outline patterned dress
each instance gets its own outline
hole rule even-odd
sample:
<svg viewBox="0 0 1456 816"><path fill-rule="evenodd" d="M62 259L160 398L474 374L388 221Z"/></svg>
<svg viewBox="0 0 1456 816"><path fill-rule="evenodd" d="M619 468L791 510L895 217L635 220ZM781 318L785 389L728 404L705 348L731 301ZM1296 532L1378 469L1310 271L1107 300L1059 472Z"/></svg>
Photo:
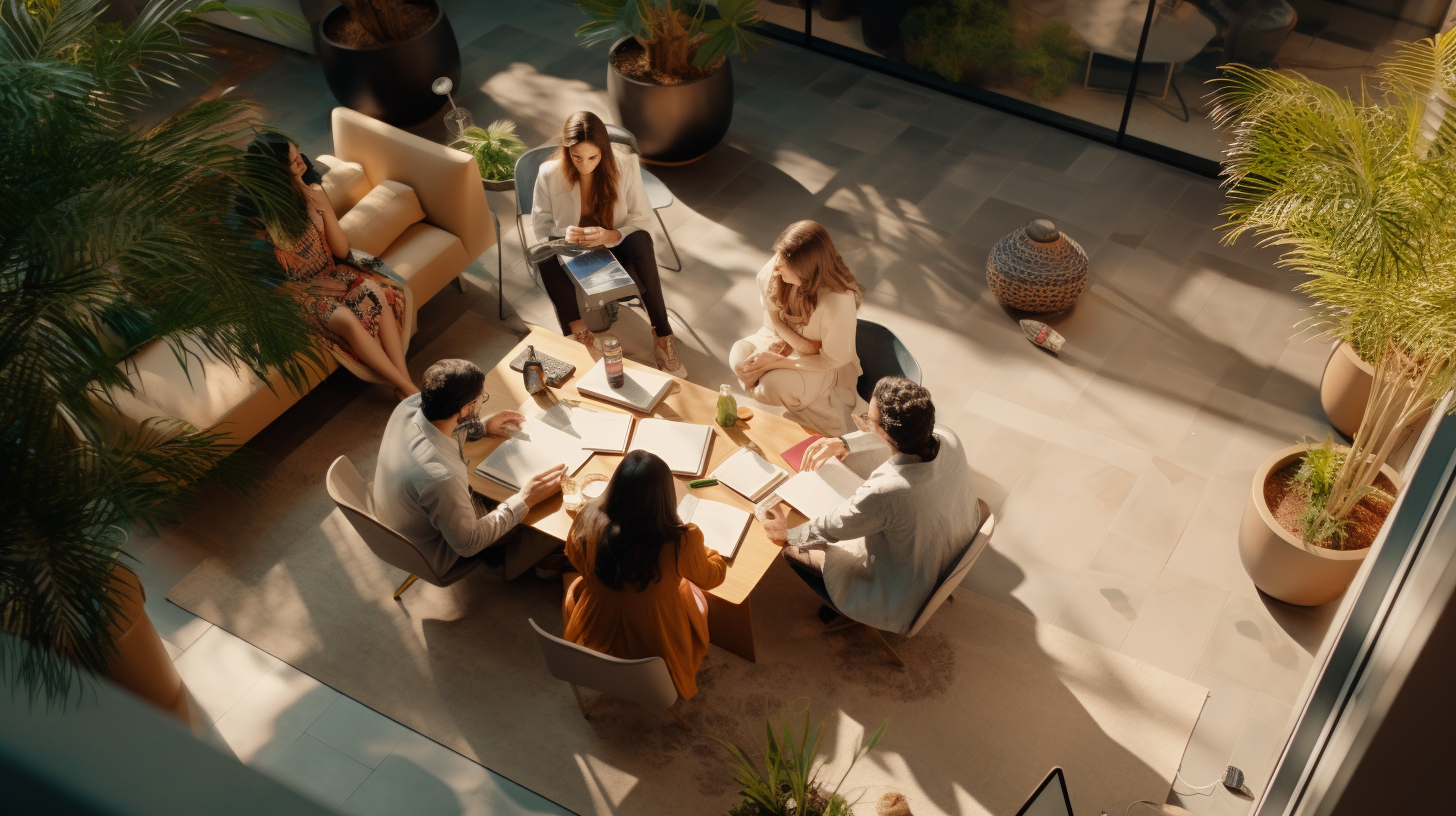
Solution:
<svg viewBox="0 0 1456 816"><path fill-rule="evenodd" d="M322 278L330 278L347 286L343 293L336 294L320 288L308 287L297 295L304 316L333 351L358 362L358 358L338 335L328 329L328 323L335 310L341 306L350 309L371 336L378 337L379 323L386 306L402 334L405 330L406 301L402 285L390 275L383 263L371 256L355 251L348 260L339 262L332 256L320 228L312 220L290 248L273 243L275 255L291 281L305 283ZM385 304L368 288L361 284L371 280L384 295Z"/></svg>

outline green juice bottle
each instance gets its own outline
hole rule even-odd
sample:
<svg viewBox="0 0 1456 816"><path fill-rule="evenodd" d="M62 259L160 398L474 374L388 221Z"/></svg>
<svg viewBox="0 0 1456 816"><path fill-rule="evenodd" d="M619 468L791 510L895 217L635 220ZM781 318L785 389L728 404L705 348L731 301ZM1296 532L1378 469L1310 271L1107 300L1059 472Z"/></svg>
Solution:
<svg viewBox="0 0 1456 816"><path fill-rule="evenodd" d="M720 387L719 396L717 402L716 421L721 427L728 428L733 427L738 421L738 409L736 401L730 392L730 386L726 384Z"/></svg>

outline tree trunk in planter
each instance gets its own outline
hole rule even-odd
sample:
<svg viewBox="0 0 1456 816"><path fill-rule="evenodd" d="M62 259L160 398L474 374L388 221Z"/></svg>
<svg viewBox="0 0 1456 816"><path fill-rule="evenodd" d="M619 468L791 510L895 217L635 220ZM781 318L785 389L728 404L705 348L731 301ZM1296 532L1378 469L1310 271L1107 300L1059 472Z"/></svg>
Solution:
<svg viewBox="0 0 1456 816"><path fill-rule="evenodd" d="M642 49L633 37L624 37L615 44L609 53L607 83L610 102L619 123L635 136L643 159L649 163L666 164L684 164L697 160L718 144L727 133L733 115L733 85L730 64L726 59L718 70L704 78L679 85L665 86L625 76L614 67L611 55L622 49Z"/></svg>
<svg viewBox="0 0 1456 816"><path fill-rule="evenodd" d="M421 123L443 108L447 99L432 92L431 85L436 78L447 76L458 86L461 75L460 55L453 29L443 9L433 0L419 0L435 10L435 20L426 30L410 39L370 48L354 48L334 41L328 33L333 22L347 11L344 5L335 6L323 19L318 32L319 55L329 87L340 104L390 124L406 127Z"/></svg>

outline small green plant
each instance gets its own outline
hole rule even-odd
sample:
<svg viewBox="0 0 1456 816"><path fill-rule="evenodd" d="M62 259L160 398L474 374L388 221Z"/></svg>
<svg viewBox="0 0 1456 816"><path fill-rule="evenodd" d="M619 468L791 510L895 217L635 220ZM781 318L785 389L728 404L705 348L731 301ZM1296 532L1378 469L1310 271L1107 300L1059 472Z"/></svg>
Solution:
<svg viewBox="0 0 1456 816"><path fill-rule="evenodd" d="M740 800L729 812L730 816L852 816L852 804L839 791L853 766L873 749L883 736L888 723L883 723L856 752L844 774L832 790L826 793L817 776L823 764L817 753L824 726L823 722L811 728L810 713L806 708L802 732L796 742L787 714L781 719L782 733L776 738L773 722L767 722L763 770L741 749L730 743L719 740L731 754L734 779L740 786Z"/></svg>
<svg viewBox="0 0 1456 816"><path fill-rule="evenodd" d="M507 181L513 178L516 159L525 151L526 145L516 134L516 124L507 120L496 120L484 128L473 126L466 129L458 140L450 146L470 154L476 159L482 179L493 181Z"/></svg>
<svg viewBox="0 0 1456 816"><path fill-rule="evenodd" d="M1349 519L1335 519L1328 511L1330 499L1335 489L1340 470L1348 453L1335 447L1332 436L1328 435L1319 447L1311 446L1303 456L1294 478L1304 492L1308 503L1300 519L1302 541L1341 550L1348 533ZM1360 499L1373 495L1386 502L1394 501L1394 497L1374 486L1366 486L1360 492Z"/></svg>
<svg viewBox="0 0 1456 816"><path fill-rule="evenodd" d="M1035 101L1042 102L1062 96L1069 84L1075 81L1082 69L1086 56L1086 52L1081 40L1065 21L1054 20L1037 31L1028 49L1018 53L1016 59L1018 74L1035 79L1032 96Z"/></svg>
<svg viewBox="0 0 1456 816"><path fill-rule="evenodd" d="M966 74L991 75L1011 66L1015 50L1015 29L1012 15L1001 0L935 0L930 4L913 8L901 22L902 37L906 42L915 44L921 49L917 67L953 81L962 81Z"/></svg>

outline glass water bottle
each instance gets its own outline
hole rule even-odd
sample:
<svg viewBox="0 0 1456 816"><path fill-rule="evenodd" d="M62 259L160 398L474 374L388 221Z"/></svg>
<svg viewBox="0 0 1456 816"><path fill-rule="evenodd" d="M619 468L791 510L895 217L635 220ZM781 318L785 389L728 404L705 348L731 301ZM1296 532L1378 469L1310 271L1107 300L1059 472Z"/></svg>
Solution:
<svg viewBox="0 0 1456 816"><path fill-rule="evenodd" d="M730 386L725 384L720 387L719 396L717 402L716 421L721 427L728 428L732 427L738 422L738 409L736 401L730 392Z"/></svg>

